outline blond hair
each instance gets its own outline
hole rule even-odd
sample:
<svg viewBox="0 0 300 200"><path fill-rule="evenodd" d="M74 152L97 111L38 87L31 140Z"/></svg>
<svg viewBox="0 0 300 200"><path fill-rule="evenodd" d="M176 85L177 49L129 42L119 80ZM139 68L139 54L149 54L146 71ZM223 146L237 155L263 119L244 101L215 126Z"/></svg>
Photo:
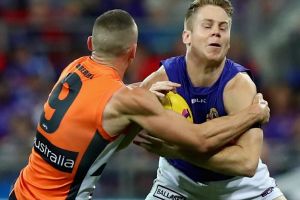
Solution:
<svg viewBox="0 0 300 200"><path fill-rule="evenodd" d="M218 6L224 9L224 10L231 19L232 17L234 9L230 1L231 0L194 0L190 5L186 13L185 18L185 24L186 28L190 30L192 29L192 25L193 17L197 10L202 7L206 5L211 5Z"/></svg>

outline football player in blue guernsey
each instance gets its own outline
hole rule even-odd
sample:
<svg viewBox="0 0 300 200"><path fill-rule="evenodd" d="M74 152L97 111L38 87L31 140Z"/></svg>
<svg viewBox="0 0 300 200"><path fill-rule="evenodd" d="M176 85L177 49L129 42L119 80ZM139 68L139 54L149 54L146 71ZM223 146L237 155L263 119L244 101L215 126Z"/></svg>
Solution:
<svg viewBox="0 0 300 200"><path fill-rule="evenodd" d="M249 106L257 92L255 84L251 79L249 70L225 57L230 47L230 33L232 21L233 8L229 0L195 0L190 6L186 14L182 39L187 48L184 56L173 57L162 61L160 69L152 74L142 82L142 86L153 90L158 96L163 94L159 90L170 90L176 88L177 93L184 97L190 107L195 123L202 123L217 117L233 114ZM146 140L142 141L135 140L137 144L149 151L160 155L159 168L152 188L146 199L150 200L161 199L215 200L219 199L226 200L282 200L286 199L276 184L274 179L270 177L268 168L260 159L263 141L263 130L258 126L250 129L230 143L209 155L196 153L146 135L141 136ZM178 83L182 86L178 87L172 82Z"/></svg>

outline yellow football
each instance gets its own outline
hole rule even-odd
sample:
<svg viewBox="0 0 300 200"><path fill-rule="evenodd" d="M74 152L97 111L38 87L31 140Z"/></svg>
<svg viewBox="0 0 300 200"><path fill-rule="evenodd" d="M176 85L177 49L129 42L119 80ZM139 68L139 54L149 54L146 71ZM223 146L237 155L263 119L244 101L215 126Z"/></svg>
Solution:
<svg viewBox="0 0 300 200"><path fill-rule="evenodd" d="M183 97L178 94L171 91L166 94L164 99L162 100L162 104L165 109L172 110L175 112L180 114L186 118L191 122L193 122L193 118L192 113L189 107L189 106Z"/></svg>

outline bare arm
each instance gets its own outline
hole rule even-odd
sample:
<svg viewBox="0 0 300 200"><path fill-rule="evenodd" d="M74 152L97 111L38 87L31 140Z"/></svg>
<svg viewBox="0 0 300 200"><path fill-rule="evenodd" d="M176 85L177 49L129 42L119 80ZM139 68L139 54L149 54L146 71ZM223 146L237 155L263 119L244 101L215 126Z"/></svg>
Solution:
<svg viewBox="0 0 300 200"><path fill-rule="evenodd" d="M207 128L209 129L206 134L205 136L208 141L206 146L208 150L215 150L231 141L236 136L240 135L240 132L236 132L236 134L232 134L232 131L236 131L235 130L239 131L238 128L244 128L238 125L237 125L237 129L233 128L235 129L228 130L228 127L227 127L222 124L228 125L229 122L230 124L230 120L234 120L227 117L223 117L219 118L212 121L207 124L205 123L199 126L205 126L202 128ZM168 77L164 68L164 66L161 66L158 71L157 71L153 73L149 76L142 82L141 86L147 89L150 89L151 85L155 84L156 82L163 81L168 81ZM251 98L250 103L248 96L247 106L252 103L253 98L254 94ZM256 90L255 86L251 80L250 80L252 84L252 92ZM224 128L225 129L221 130L214 129L215 127L219 127L220 129L220 126ZM230 91L235 91L235 89L231 87L227 90ZM238 111L242 110L238 108L236 110L229 112L231 113L235 113L233 112ZM237 123L237 124L241 124L239 119L236 121L232 121ZM230 132L228 138L226 132L221 132L225 130L225 131ZM227 96L231 96L232 95L228 92ZM246 87L250 86L248 85L250 84L246 83ZM236 125L232 124L231 128L232 128ZM232 105L235 105L235 102L233 102ZM243 116L236 116L237 118ZM157 94L157 96L162 96L158 94ZM232 99L236 99L235 97ZM233 116L229 116L232 117L233 119ZM245 92L248 93L248 91ZM252 93L249 94L252 95ZM204 149L206 149L205 146ZM212 129L214 130L209 130Z"/></svg>
<svg viewBox="0 0 300 200"><path fill-rule="evenodd" d="M230 173L236 171L240 171L241 175L250 176L254 176L258 163L262 148L263 138L263 131L259 128L252 128L238 138L234 144L225 148L218 154L212 157L208 160L207 165L210 167L216 166L215 169ZM238 74L226 87L224 91L224 102L226 109L229 114L235 113L251 104L253 97L256 93L256 87L255 85L247 74ZM217 167L222 163L222 168Z"/></svg>
<svg viewBox="0 0 300 200"><path fill-rule="evenodd" d="M194 151L202 153L216 149L223 145L248 129L255 123L261 121L266 116L268 111L265 105L261 104L256 104L252 105L235 115L225 117L209 122L202 124L192 124L179 114L164 109L156 97L152 93L140 88L129 89L127 88L123 88L113 96L109 103L110 110L114 111L115 127L128 125L131 121L135 122L141 126L154 136L183 147L187 149L193 149ZM170 126L170 122L172 122L172 126Z"/></svg>
<svg viewBox="0 0 300 200"><path fill-rule="evenodd" d="M199 125L189 123L185 118L171 111L165 111L159 115L150 117L148 116L132 116L131 119L141 125L145 129L152 135L156 137L160 138L169 142L187 149L192 149L199 153L204 153L218 149L233 139L238 135L243 133L253 125L257 121L256 118L257 113L253 112L247 109L235 115L228 116L212 121L202 124L197 124ZM170 127L170 122L172 124Z"/></svg>
<svg viewBox="0 0 300 200"><path fill-rule="evenodd" d="M218 172L230 175L253 176L257 167L261 151L263 139L263 134L261 128L252 128L244 133L237 139L233 145L225 147L220 151L207 159L200 158L196 160L193 158L196 156L183 149L178 148L178 154L181 158L189 161L196 165ZM256 88L254 84L246 74L240 74L231 81L225 89L224 94L224 98L225 106L230 115L231 114L237 112L242 109L251 104L252 99L256 92Z"/></svg>
<svg viewBox="0 0 300 200"><path fill-rule="evenodd" d="M134 141L134 143L144 148L150 152L157 154L164 157L180 159L185 160L197 166L201 167L220 173L228 175L237 176L245 176L250 177L254 175L257 164L250 161L254 159L250 157L256 154L249 149L247 155L244 148L245 145L251 145L255 146L261 143L261 134L251 133L251 130L244 134L255 134L255 137L249 137L248 140L241 140L234 145L223 148L222 150L214 154L210 152L203 154L196 153L190 150L168 143L157 138L154 138L146 134L140 136L147 141ZM250 163L254 163L253 165Z"/></svg>
<svg viewBox="0 0 300 200"><path fill-rule="evenodd" d="M148 77L144 79L140 86L141 87L149 90L154 83L161 81L167 81L169 80L165 70L164 67L165 66L161 66L158 70L149 75Z"/></svg>

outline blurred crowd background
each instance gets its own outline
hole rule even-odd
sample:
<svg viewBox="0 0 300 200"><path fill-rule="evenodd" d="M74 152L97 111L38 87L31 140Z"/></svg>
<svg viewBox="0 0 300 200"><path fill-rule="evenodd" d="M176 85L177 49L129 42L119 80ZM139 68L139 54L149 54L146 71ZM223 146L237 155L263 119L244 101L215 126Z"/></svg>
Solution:
<svg viewBox="0 0 300 200"><path fill-rule="evenodd" d="M94 21L100 14L109 9L120 8L129 12L136 20L139 27L139 46L136 58L125 77L125 82L130 83L140 81L159 67L159 61L170 56L176 56L184 53L185 49L181 41L184 15L190 1L186 0L0 0L0 198L6 198L11 185L22 167L27 163L27 159L32 147L35 128L41 112L42 106L59 74L65 66L75 58L89 54L86 45L86 38L90 35ZM300 46L300 0L232 0L235 10L233 21L231 44L231 49L228 57L252 69L258 89L269 102L271 109L271 116L270 123L264 126L265 141L262 159L268 164L271 175L277 178L278 183L289 199L293 200L300 199L299 189L295 187L300 184ZM95 197L102 198L114 198L143 199L150 189L156 173L158 157L132 145L126 150L122 151L116 155L106 168L95 193Z"/></svg>

